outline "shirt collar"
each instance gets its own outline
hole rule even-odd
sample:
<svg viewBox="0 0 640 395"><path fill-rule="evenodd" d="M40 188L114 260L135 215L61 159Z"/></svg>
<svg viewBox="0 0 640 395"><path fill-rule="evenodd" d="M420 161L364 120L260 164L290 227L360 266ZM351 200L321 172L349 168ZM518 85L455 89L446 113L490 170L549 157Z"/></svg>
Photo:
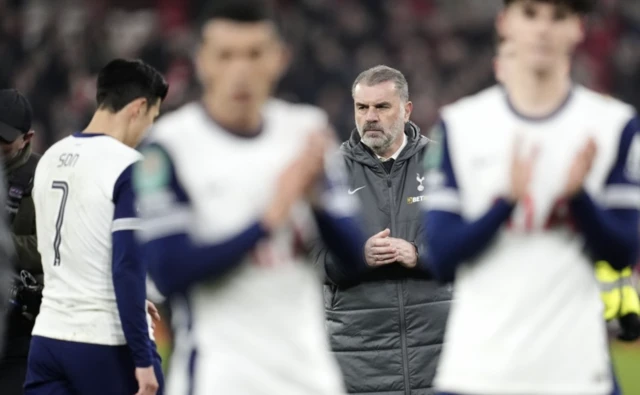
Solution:
<svg viewBox="0 0 640 395"><path fill-rule="evenodd" d="M398 157L407 144L407 139L406 135L402 132L403 137L403 141L401 145L395 153L388 158L383 158L379 156L377 156L382 162L386 161L390 159L397 160Z"/></svg>

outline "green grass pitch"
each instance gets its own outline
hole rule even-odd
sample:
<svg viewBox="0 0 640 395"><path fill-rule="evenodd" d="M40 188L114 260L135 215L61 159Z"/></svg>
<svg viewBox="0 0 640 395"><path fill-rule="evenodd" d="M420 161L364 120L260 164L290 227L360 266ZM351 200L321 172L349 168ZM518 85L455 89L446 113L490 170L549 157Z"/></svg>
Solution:
<svg viewBox="0 0 640 395"><path fill-rule="evenodd" d="M624 395L640 395L640 343L626 344L618 342L614 342L612 345L612 357L621 387Z"/></svg>
<svg viewBox="0 0 640 395"><path fill-rule="evenodd" d="M623 395L640 395L640 343L630 344L615 342L612 345L612 355L619 381L623 391ZM159 345L158 351L163 358L163 366L166 372L168 359L170 355L170 346L166 344Z"/></svg>

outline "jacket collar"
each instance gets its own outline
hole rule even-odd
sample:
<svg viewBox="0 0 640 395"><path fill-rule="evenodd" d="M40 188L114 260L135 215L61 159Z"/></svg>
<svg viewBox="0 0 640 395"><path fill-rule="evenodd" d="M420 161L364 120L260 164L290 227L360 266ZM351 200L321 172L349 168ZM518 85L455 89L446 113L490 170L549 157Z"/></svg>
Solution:
<svg viewBox="0 0 640 395"><path fill-rule="evenodd" d="M354 129L351 134L350 139L344 142L341 146L341 151L348 157L358 162L371 167L375 167L379 166L380 160L372 150L361 143L360 135L357 129ZM411 121L405 124L406 145L397 158L395 162L400 162L409 159L420 151L427 143L428 139L421 135L419 127Z"/></svg>
<svg viewBox="0 0 640 395"><path fill-rule="evenodd" d="M391 160L389 159L397 160L401 152L403 151L407 144L408 140L407 136L403 132L403 141L401 145L398 149L394 154L387 158L383 158L376 154L376 157L382 161Z"/></svg>

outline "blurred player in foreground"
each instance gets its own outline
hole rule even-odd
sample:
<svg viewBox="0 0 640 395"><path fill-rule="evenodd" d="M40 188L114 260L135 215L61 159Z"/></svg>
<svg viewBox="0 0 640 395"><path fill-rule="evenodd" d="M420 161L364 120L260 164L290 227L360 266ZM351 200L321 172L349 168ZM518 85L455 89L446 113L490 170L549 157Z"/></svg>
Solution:
<svg viewBox="0 0 640 395"><path fill-rule="evenodd" d="M599 284L601 298L604 305L604 317L608 325L609 332L614 335L618 340L626 342L633 342L640 338L640 298L632 280L632 267L628 266L621 270L615 270L607 261L597 261L595 265L595 275ZM503 83L515 56L515 51L512 44L506 40L502 40L499 44L495 67L496 79Z"/></svg>
<svg viewBox="0 0 640 395"><path fill-rule="evenodd" d="M605 260L618 270L634 263L638 253L638 216L640 189L640 139L637 120L631 107L572 83L569 76L571 52L583 37L582 17L593 7L589 1L508 0L498 20L498 29L515 52L506 70L498 64L497 77L504 83L442 109L442 125L436 130L439 150L430 150L425 160L429 192L426 202L426 218L430 263L440 279L455 282L455 296L436 382L440 392L461 394L611 394L613 385L604 320L598 286L593 274L595 260Z"/></svg>
<svg viewBox="0 0 640 395"><path fill-rule="evenodd" d="M155 69L139 61L113 60L99 72L97 86L97 111L87 128L54 144L41 158L35 174L34 197L37 220L38 247L42 257L45 280L41 309L34 328L25 387L27 394L75 394L108 395L123 394L154 395L162 383L160 361L150 336L145 309L145 290L146 270L138 255L133 231L138 226L131 182L132 164L141 159L141 154L134 149L159 113L160 106L169 86Z"/></svg>
<svg viewBox="0 0 640 395"><path fill-rule="evenodd" d="M607 323L616 320L620 327L618 338L624 341L635 341L638 337L634 319L638 318L635 312L640 309L638 305L638 295L630 280L631 270L630 266L620 271L613 269L606 261L598 261L595 265L595 275L599 285L601 298L604 305L604 318ZM508 40L501 39L498 45L495 67L496 80L504 84L509 72L513 67L515 56L515 49L512 43ZM613 378L615 388L612 394L618 394L619 387L614 373Z"/></svg>
<svg viewBox="0 0 640 395"><path fill-rule="evenodd" d="M354 270L364 268L364 239L353 217L357 204L348 194L336 146L336 157L323 168L328 128L327 115L316 107L297 105L269 98L287 64L286 51L268 7L261 1L232 0L215 2L205 15L197 63L205 92L201 102L192 103L165 117L153 129L148 147L142 149L146 159L134 170L134 183L143 221L140 235L150 272L159 290L173 300L176 343L168 385L169 394L263 394L294 395L344 393L337 363L331 358L324 326L321 280L304 253L318 229L333 252Z"/></svg>

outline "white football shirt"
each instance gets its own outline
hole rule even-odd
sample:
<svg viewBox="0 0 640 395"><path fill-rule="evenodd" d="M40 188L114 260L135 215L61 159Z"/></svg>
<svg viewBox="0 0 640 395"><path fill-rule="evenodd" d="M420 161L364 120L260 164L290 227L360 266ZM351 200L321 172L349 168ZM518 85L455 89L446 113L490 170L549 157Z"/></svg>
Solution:
<svg viewBox="0 0 640 395"><path fill-rule="evenodd" d="M640 201L638 169L630 169L639 156L633 154L633 145L639 143L634 112L630 106L575 85L563 107L550 117L543 119L529 119L514 112L502 87L494 87L445 107L442 111L440 155L427 156L428 167L437 164L427 176L430 191L424 205L427 211L460 216L468 224L475 223L491 209L498 198L506 196L510 183L510 170L516 138L521 140L523 152L538 149L529 196L520 203L484 248L461 264L455 274L455 296L447 327L444 347L435 383L440 390L466 394L560 394L607 395L612 390L611 369L599 290L594 276L592 256L588 253L583 230L577 230L566 201L560 199L574 157L591 136L597 145L597 154L585 184L585 190L603 209L638 210Z"/></svg>
<svg viewBox="0 0 640 395"><path fill-rule="evenodd" d="M142 158L140 153L109 136L77 133L61 140L48 149L42 157L35 172L33 194L36 214L38 249L41 255L44 277L43 301L33 331L33 335L68 341L108 345L122 345L126 343L115 298L112 269L112 233L121 230L134 229L137 225L135 218L114 218L113 194L117 181L128 167Z"/></svg>
<svg viewBox="0 0 640 395"><path fill-rule="evenodd" d="M292 213L290 224L260 240L252 251L246 251L235 266L217 278L202 277L182 291L183 299L173 295L176 346L169 378L168 392L177 394L190 393L197 394L224 393L234 394L333 395L344 393L341 377L336 363L331 355L325 331L321 284L316 271L298 247L316 234L311 207L306 201L300 201ZM255 221L262 217L276 192L278 176L301 151L309 133L327 128L327 115L317 108L272 100L264 107L262 131L254 137L243 137L224 129L211 119L201 103L192 103L161 119L151 133L144 163L133 173L143 221L140 237L142 244L156 243L166 251L175 243L175 259L185 259L175 277L204 263L211 267L217 265L216 256L193 252L228 244L248 231L255 236ZM353 199L343 192L325 200L332 211L346 213L355 208ZM187 236L190 247L179 244ZM161 291L166 284L156 281Z"/></svg>

